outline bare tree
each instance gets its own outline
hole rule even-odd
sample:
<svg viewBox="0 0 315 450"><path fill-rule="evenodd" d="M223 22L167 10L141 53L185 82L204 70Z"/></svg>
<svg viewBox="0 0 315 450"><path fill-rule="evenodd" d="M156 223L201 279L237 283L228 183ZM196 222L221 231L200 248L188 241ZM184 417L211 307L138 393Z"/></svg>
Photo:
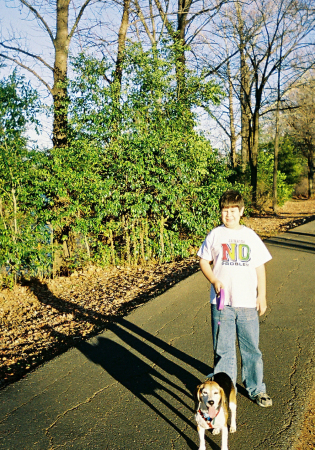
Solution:
<svg viewBox="0 0 315 450"><path fill-rule="evenodd" d="M308 174L308 195L310 199L314 194L315 157L315 81L313 77L303 81L305 82L288 94L290 95L291 105L296 107L286 114L286 119L289 135L292 137L296 147L300 150L302 154L307 160Z"/></svg>
<svg viewBox="0 0 315 450"><path fill-rule="evenodd" d="M254 0L249 3L244 4L238 1L229 6L229 12L225 18L225 23L230 20L226 27L230 27L229 35L233 46L238 49L236 60L228 62L231 68L233 66L234 74L226 77L227 81L233 79L234 91L240 102L241 112L242 161L242 170L245 170L248 157L250 167L253 205L257 204L257 184L258 152L260 121L260 116L280 106L280 100L284 93L301 74L312 67L313 61L311 54L314 25L314 12L306 4L298 3L294 0ZM300 65L293 65L298 59ZM225 76L229 73L225 69Z"/></svg>
<svg viewBox="0 0 315 450"><path fill-rule="evenodd" d="M235 104L237 99L235 97L234 84L235 80L232 74L231 65L232 61L231 60L230 51L227 40L225 35L225 47L226 53L224 63L220 68L214 69L215 74L226 87L226 96L227 102L224 102L216 108L213 107L209 108L209 106L204 104L203 107L228 138L229 142L229 158L231 167L236 169L237 165L237 140L240 134L236 128L236 117L237 113L235 110Z"/></svg>
<svg viewBox="0 0 315 450"><path fill-rule="evenodd" d="M191 0L179 0L175 3L169 1L163 2L160 0L149 0L148 6L138 0L134 0L135 12L145 31L152 45L156 45L162 37L169 36L175 45L177 52L177 61L176 68L178 96L185 92L185 74L187 66L187 59L186 55L188 46L192 47L194 41L207 26L220 9L228 0L209 0L203 1L199 0L195 1Z"/></svg>
<svg viewBox="0 0 315 450"><path fill-rule="evenodd" d="M281 96L280 91L280 74L282 78L282 91L286 90L285 84L290 84L290 80L299 76L313 65L313 58L310 58L312 38L311 34L314 29L314 13L307 5L298 3L294 0L282 0L278 2L272 0L268 2L255 3L258 13L258 19L261 24L260 34L248 40L246 48L246 55L249 62L251 75L250 94L246 100L247 105L250 110L249 145L249 150L251 174L251 185L253 189L253 203L256 204L257 198L257 168L259 133L259 120L262 113L270 104L270 99L276 94L278 109ZM298 56L301 64L299 68L293 66Z"/></svg>
<svg viewBox="0 0 315 450"><path fill-rule="evenodd" d="M53 63L36 53L25 49L18 41L16 45L12 44L12 38L0 42L2 49L0 56L9 60L31 73L45 86L52 96L53 100L53 143L54 147L66 147L68 143L68 107L67 78L69 51L70 43L78 27L80 21L87 7L99 0L84 0L81 5L77 14L72 14L71 27L70 24L70 0L57 0L53 2L48 2L46 10L41 3L37 4L35 0L32 3L26 0L19 0L20 5L25 8L28 13L49 38L53 49ZM38 62L40 67L48 69L53 76L53 82L47 81L43 75L41 69L35 70L33 64ZM49 25L52 13L55 16L53 20L53 25Z"/></svg>
<svg viewBox="0 0 315 450"><path fill-rule="evenodd" d="M249 146L250 140L249 136L250 124L250 101L249 103L250 95L250 70L246 55L246 47L247 43L259 30L251 24L250 33L248 27L246 28L242 12L242 5L238 0L235 4L236 16L237 20L235 28L238 41L240 68L239 66L240 78L239 96L241 111L241 168L243 173L245 172L249 159Z"/></svg>

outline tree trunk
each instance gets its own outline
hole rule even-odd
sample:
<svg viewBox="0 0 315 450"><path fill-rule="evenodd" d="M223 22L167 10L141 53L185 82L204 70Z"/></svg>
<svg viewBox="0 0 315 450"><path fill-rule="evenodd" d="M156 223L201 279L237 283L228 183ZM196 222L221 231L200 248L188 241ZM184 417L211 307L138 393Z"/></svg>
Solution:
<svg viewBox="0 0 315 450"><path fill-rule="evenodd" d="M246 167L248 163L249 159L250 132L251 122L250 97L250 92L249 69L248 64L247 64L244 52L244 48L242 46L240 55L241 59L241 90L240 94L241 112L241 153L242 169L242 173L245 173Z"/></svg>
<svg viewBox="0 0 315 450"><path fill-rule="evenodd" d="M308 198L312 198L314 194L314 175L315 171L314 162L314 158L315 154L313 149L309 151L308 156Z"/></svg>
<svg viewBox="0 0 315 450"><path fill-rule="evenodd" d="M186 70L186 63L185 48L186 42L185 37L187 22L187 16L189 12L191 5L191 0L178 0L177 25L177 33L173 34L174 43L177 44L177 51L178 53L176 69L177 87L177 97L179 98L185 96L186 88L185 74Z"/></svg>
<svg viewBox="0 0 315 450"><path fill-rule="evenodd" d="M123 13L120 27L118 37L118 49L117 54L116 65L114 75L114 81L116 92L117 97L120 98L121 87L123 67L124 57L125 56L126 38L129 24L130 6L130 0L124 0L123 5Z"/></svg>
<svg viewBox="0 0 315 450"><path fill-rule="evenodd" d="M120 105L121 89L123 73L123 67L125 56L126 40L129 23L130 9L130 0L124 0L123 5L123 12L120 26L118 36L118 46L116 64L114 73L113 78L113 83L111 83L111 92L115 113L113 116L111 128L111 136L114 140L119 128L119 124L121 120Z"/></svg>
<svg viewBox="0 0 315 450"><path fill-rule="evenodd" d="M68 105L67 82L68 48L69 49L68 23L69 15L69 0L57 0L57 27L56 36L54 40L55 52L54 75L53 94L54 110L53 133L53 145L57 148L66 147L68 143Z"/></svg>
<svg viewBox="0 0 315 450"><path fill-rule="evenodd" d="M279 106L280 108L280 103L279 98L277 102L276 117L276 128L275 133L274 154L274 158L273 179L273 194L272 198L273 210L276 214L277 212L277 206L278 202L277 195L278 167L278 163L279 145L279 127L280 111Z"/></svg>
<svg viewBox="0 0 315 450"><path fill-rule="evenodd" d="M250 135L251 121L250 116L251 116L250 112L250 108L245 104L246 102L244 98L241 101L241 163L242 173L245 173L246 169L249 159L249 151ZM245 94L241 94L241 96L243 95Z"/></svg>
<svg viewBox="0 0 315 450"><path fill-rule="evenodd" d="M186 85L185 79L186 65L185 49L186 41L185 37L187 24L188 24L187 19L192 3L192 0L178 0L177 21L177 27L175 32L172 22L169 20L168 15L163 9L160 0L154 0L162 20L169 34L173 41L176 46L177 56L176 72L177 88L177 97L181 98L185 97Z"/></svg>
<svg viewBox="0 0 315 450"><path fill-rule="evenodd" d="M257 109L254 113L252 121L250 125L249 134L249 157L251 173L252 200L253 205L256 209L257 205L257 195L258 173L258 155L259 133L259 112Z"/></svg>
<svg viewBox="0 0 315 450"><path fill-rule="evenodd" d="M230 64L228 60L227 67L227 72L229 84L229 107L230 129L230 156L231 166L235 169L237 165L236 158L236 136L234 118L234 113L233 92L233 86L231 78L230 68Z"/></svg>
<svg viewBox="0 0 315 450"><path fill-rule="evenodd" d="M12 187L11 194L12 192L13 210L13 219L14 225L13 234L12 239L13 237L13 242L16 243L17 241L18 228L17 219L17 205L16 192L15 188ZM15 273L15 282L16 284L17 276L16 271L14 271Z"/></svg>
<svg viewBox="0 0 315 450"><path fill-rule="evenodd" d="M0 214L3 221L3 225L5 230L7 230L7 228L5 220L3 208L2 200L0 197Z"/></svg>
<svg viewBox="0 0 315 450"><path fill-rule="evenodd" d="M278 165L279 143L279 131L280 111L281 89L281 64L282 60L283 40L283 34L281 40L280 52L280 56L279 60L280 62L278 70L277 89L277 93L276 116L276 126L275 135L274 154L274 158L273 181L273 196L272 200L274 213L277 213L277 207L278 201L277 194L278 182L277 184L278 178Z"/></svg>
<svg viewBox="0 0 315 450"><path fill-rule="evenodd" d="M250 91L249 68L246 59L245 47L246 47L244 27L240 3L236 1L236 6L237 18L239 26L238 29L240 57L240 95L241 117L241 165L242 173L245 173L246 167L249 160L250 136L251 121L250 100Z"/></svg>
<svg viewBox="0 0 315 450"><path fill-rule="evenodd" d="M17 216L17 207L16 190L13 188L12 187L11 193L12 193L13 211L14 230L14 242L16 242L16 237L18 233Z"/></svg>

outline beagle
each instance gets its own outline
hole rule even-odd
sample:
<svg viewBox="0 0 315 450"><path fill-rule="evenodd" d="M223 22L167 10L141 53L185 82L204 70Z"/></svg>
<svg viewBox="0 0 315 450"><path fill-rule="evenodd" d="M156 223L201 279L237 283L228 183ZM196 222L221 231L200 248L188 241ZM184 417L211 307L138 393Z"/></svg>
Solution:
<svg viewBox="0 0 315 450"><path fill-rule="evenodd" d="M197 386L195 396L195 418L200 441L199 450L206 450L205 433L206 428L212 430L212 434L219 434L221 429L222 438L221 441L221 450L228 450L228 428L227 424L228 416L228 407L231 412L231 417L230 432L233 433L236 431L236 390L232 381L228 375L224 373L218 373L209 378L203 383Z"/></svg>

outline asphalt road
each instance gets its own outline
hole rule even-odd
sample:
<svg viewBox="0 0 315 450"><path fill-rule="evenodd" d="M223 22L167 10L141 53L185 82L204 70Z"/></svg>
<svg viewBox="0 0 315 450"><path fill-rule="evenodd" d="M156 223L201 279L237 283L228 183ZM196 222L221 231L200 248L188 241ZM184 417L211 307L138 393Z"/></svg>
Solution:
<svg viewBox="0 0 315 450"><path fill-rule="evenodd" d="M198 437L194 421L192 392L211 370L213 357L208 292L209 284L199 271L155 299L140 307L98 336L42 366L22 380L0 391L0 450L70 450L136 450L140 449L163 450L198 449ZM266 242L274 259L267 264L267 295L269 308L261 321L261 349L263 353L267 388L274 401L273 408L262 408L247 399L239 378L238 392L237 433L229 435L229 450L248 450L291 449L300 427L310 390L314 387L315 329L315 221ZM207 433L207 449L220 450L220 437Z"/></svg>

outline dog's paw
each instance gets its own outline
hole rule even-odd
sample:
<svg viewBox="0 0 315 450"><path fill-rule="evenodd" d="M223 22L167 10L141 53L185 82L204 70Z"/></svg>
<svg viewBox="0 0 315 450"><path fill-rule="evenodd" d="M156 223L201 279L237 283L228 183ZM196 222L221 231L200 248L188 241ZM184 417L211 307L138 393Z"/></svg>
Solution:
<svg viewBox="0 0 315 450"><path fill-rule="evenodd" d="M218 428L216 428L212 430L212 434L215 435L216 435L220 434L220 429Z"/></svg>
<svg viewBox="0 0 315 450"><path fill-rule="evenodd" d="M230 433L235 433L236 431L236 427L231 426L229 430Z"/></svg>

